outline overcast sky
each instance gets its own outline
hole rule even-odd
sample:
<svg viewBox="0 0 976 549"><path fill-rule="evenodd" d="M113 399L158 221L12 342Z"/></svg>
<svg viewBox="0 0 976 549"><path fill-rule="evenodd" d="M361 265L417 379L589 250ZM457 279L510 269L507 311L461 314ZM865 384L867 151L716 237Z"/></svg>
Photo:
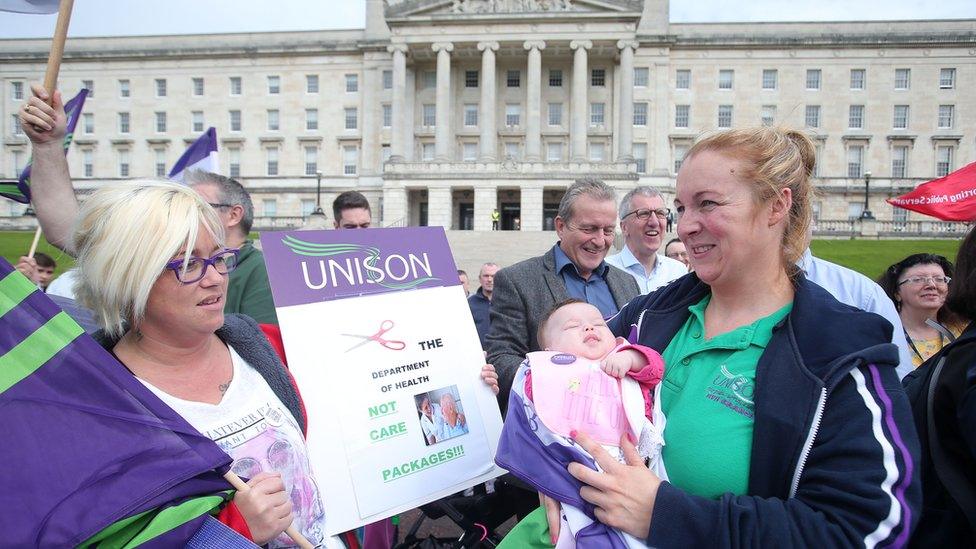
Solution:
<svg viewBox="0 0 976 549"><path fill-rule="evenodd" d="M244 32L286 30L353 29L364 27L364 0L183 0L75 0L69 36L104 36ZM849 20L976 18L976 1L971 0L774 0L671 0L671 22ZM0 13L0 38L48 37L53 34L56 15L25 15Z"/></svg>

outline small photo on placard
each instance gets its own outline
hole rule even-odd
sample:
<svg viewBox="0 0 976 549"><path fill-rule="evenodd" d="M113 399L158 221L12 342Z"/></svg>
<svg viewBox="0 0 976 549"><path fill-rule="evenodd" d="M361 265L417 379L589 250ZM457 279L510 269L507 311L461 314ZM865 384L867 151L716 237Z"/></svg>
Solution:
<svg viewBox="0 0 976 549"><path fill-rule="evenodd" d="M456 385L446 387L417 394L414 398L422 433L426 446L431 446L444 441L459 437L468 433L468 427L458 389Z"/></svg>

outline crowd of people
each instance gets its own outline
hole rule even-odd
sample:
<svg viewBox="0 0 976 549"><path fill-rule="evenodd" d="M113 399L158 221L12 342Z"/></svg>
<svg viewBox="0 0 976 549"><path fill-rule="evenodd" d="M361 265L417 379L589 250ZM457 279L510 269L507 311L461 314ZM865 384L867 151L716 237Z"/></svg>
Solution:
<svg viewBox="0 0 976 549"><path fill-rule="evenodd" d="M976 545L976 429L976 331L976 233L964 238L955 267L943 256L917 253L889 267L877 282L810 254L815 145L800 131L764 127L723 131L699 139L688 152L678 174L672 208L654 188L637 186L618 202L611 186L587 176L567 187L555 218L555 243L544 254L509 266L482 264L475 292L468 291L466 272L458 272L487 361L482 378L497 392L508 430L533 404L539 389L527 381L527 356L543 351L589 354L613 377L641 376L651 362L664 364L654 379L642 377L647 419L661 431L660 468L648 468L640 428L609 448L582 431L565 434L561 443L573 451L553 457L547 467L563 480L551 485L543 475L512 479L504 504L523 520L504 541L507 546L584 544L579 532L599 523L612 546L934 546L948 542ZM356 543L350 536L325 537L322 498L306 455L303 396L287 371L263 254L249 239L253 218L252 201L241 182L217 174L193 172L185 185L143 179L107 184L78 204L63 151L65 117L60 95L36 86L19 119L33 146L33 203L48 240L76 258L66 310L86 310L97 340L146 386L203 433L218 431L259 408L276 410L282 422L240 432L251 443L225 447L252 489L237 493L219 518L257 543L278 547L293 543L282 531L293 522L312 543L335 547ZM416 402L427 445L470 428L452 393ZM364 195L350 190L334 200L335 229L370 228L372 211ZM55 267L51 258L37 253L16 267L46 289ZM285 468L266 459L270 446L291 452ZM569 537L565 505L582 518ZM624 246L610 255L619 228ZM678 237L664 242L674 222Z"/></svg>

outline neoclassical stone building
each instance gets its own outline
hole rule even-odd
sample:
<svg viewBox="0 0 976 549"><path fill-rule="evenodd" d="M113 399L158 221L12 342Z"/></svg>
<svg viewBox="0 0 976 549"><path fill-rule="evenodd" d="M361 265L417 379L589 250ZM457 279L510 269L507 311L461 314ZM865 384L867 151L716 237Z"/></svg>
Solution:
<svg viewBox="0 0 976 549"><path fill-rule="evenodd" d="M797 23L669 24L668 0L367 0L364 30L69 39L60 84L68 96L84 85L94 90L70 155L71 169L82 192L111 179L163 174L206 126L217 127L223 172L243 179L253 195L262 227L295 224L315 208L317 182L322 181L322 205L347 188L365 192L387 225L442 225L450 229L489 230L492 210L500 210L503 229L550 230L562 190L577 176L592 175L610 181L621 194L638 183L655 186L670 196L683 155L698 134L718 128L778 124L809 128L818 145L817 183L822 193L815 206L820 230L841 230L864 209L866 179L870 173L869 206L886 230L898 230L917 216L888 206L883 199L976 160L976 20ZM4 123L0 176L11 178L28 160L29 146L13 121L31 82L42 79L48 40L0 40L0 114ZM2 204L0 214L19 213L23 207Z"/></svg>

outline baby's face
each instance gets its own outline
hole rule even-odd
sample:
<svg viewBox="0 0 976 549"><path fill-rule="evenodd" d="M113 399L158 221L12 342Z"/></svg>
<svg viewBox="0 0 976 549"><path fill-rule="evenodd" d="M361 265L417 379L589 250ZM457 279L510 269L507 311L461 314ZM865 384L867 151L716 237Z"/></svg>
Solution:
<svg viewBox="0 0 976 549"><path fill-rule="evenodd" d="M599 310L592 305L585 303L573 303L560 308L549 318L546 329L546 350L569 353L592 360L597 360L608 354L616 345L616 340L604 321Z"/></svg>

